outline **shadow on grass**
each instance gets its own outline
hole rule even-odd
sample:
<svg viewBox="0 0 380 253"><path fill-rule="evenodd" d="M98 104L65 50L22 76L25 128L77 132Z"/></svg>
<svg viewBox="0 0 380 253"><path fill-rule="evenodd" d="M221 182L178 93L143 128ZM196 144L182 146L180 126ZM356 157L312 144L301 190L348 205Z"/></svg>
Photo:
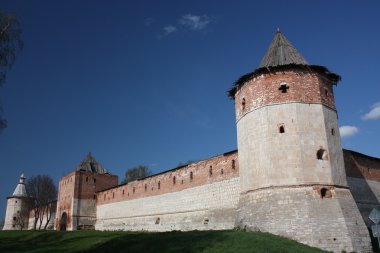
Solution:
<svg viewBox="0 0 380 253"><path fill-rule="evenodd" d="M265 233L258 233L239 231L197 231L181 232L177 231L157 233L151 232L113 232L91 231L61 232L55 232L19 231L11 232L0 232L0 252L44 253L77 252L87 253L92 252L98 253L103 252L110 252L115 253L122 252L145 253L172 252L191 253L196 252L211 253L215 252L222 253L226 253L231 252L235 253L244 252L273 253L277 252L292 253L317 253L323 251L280 237Z"/></svg>
<svg viewBox="0 0 380 253"><path fill-rule="evenodd" d="M170 252L192 253L199 252L208 253L249 252L268 253L272 252L307 253L325 252L315 248L309 247L293 241L266 233L254 233L239 231L195 231L185 232L173 231L164 233L130 233L113 239L97 247L94 247L82 252L85 253L93 252L97 253L106 252L111 252L115 253L122 252L140 252L149 253L165 252L172 253Z"/></svg>

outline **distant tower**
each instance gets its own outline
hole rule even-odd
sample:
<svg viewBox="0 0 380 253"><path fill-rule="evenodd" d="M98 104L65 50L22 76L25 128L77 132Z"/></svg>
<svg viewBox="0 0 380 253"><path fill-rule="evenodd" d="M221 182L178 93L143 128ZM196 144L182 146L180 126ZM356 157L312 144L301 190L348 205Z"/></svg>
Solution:
<svg viewBox="0 0 380 253"><path fill-rule="evenodd" d="M5 222L3 230L20 230L28 228L29 212L30 197L28 195L25 184L25 179L24 174L21 174L18 185L16 187L11 197L7 197L7 207L6 211Z"/></svg>
<svg viewBox="0 0 380 253"><path fill-rule="evenodd" d="M309 65L285 37L278 30L267 52L256 70L240 78L231 90L230 95L235 101L238 142L241 193L236 222L237 226L251 230L264 231L291 238L309 245L337 252L346 251L371 252L371 247L369 234L349 189L347 185L333 92L333 87L341 78L323 66Z"/></svg>

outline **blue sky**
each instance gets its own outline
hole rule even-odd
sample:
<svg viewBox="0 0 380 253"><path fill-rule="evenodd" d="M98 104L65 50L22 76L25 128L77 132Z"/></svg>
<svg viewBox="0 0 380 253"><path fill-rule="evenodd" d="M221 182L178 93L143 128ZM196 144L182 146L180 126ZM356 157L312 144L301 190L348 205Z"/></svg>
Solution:
<svg viewBox="0 0 380 253"><path fill-rule="evenodd" d="M343 79L334 90L339 117L341 129L343 147L372 156L380 157L379 141L380 113L380 77L378 70L380 63L380 1L60 1L37 1L1 0L0 10L15 12L21 22L25 46L8 75L7 81L0 91L0 100L9 125L0 136L0 167L2 174L0 181L0 219L5 216L6 196L11 195L23 170L27 177L38 174L50 174L55 181L75 168L89 151L112 173L121 177L127 169L140 164L148 165L154 173L177 166L180 162L202 159L237 148L234 105L226 94L232 83L242 75L255 69L264 55L278 27L310 64L322 65L341 75Z"/></svg>

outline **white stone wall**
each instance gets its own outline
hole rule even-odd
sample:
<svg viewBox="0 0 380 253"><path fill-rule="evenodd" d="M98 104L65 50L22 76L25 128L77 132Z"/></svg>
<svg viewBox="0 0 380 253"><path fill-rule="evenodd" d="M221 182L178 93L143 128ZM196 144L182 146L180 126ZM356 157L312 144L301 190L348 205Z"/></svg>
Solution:
<svg viewBox="0 0 380 253"><path fill-rule="evenodd" d="M310 184L324 184L347 185L344 167L342 150L340 146L340 140L336 112L320 104L289 103L285 104L271 105L251 111L237 122L237 126L239 157L239 167L241 179L241 191L244 192L270 186ZM317 151L321 148L326 149L328 156L328 160L317 160ZM278 127L282 124L285 128L285 133L279 133ZM334 136L330 131L334 128Z"/></svg>
<svg viewBox="0 0 380 253"><path fill-rule="evenodd" d="M13 219L17 213L17 211L21 211L21 200L17 198L8 198L7 201L7 206L6 213L3 230L17 230L20 228L16 228L14 225L14 221Z"/></svg>
<svg viewBox="0 0 380 253"><path fill-rule="evenodd" d="M186 230L233 229L236 215L236 209L239 198L239 178L235 177L230 179L187 189L177 192L168 193L160 195L125 201L116 202L97 206L97 219L95 227L98 230L144 230L155 231Z"/></svg>
<svg viewBox="0 0 380 253"><path fill-rule="evenodd" d="M237 226L249 230L267 232L286 237L308 245L339 253L343 251L350 252L372 252L371 241L366 227L351 194L348 189L336 188L332 191L332 198L321 198L318 192L311 187L297 187L291 188L287 187L285 188L276 188L259 190L243 194L241 197L237 214Z"/></svg>
<svg viewBox="0 0 380 253"><path fill-rule="evenodd" d="M367 180L360 178L347 177L348 184L357 205L365 222L369 227L374 224L367 218L374 207L380 210L380 182L371 180Z"/></svg>
<svg viewBox="0 0 380 253"><path fill-rule="evenodd" d="M54 224L56 216L56 212L54 212L51 214L51 218L48 224L47 229L48 230L53 230L54 228ZM30 217L29 219L28 226L28 230L32 230L33 229L35 220L34 217ZM44 229L44 227L47 221L47 216L45 213L43 216L42 226L41 224L41 229ZM39 221L37 221L37 224L36 229L40 228L39 227Z"/></svg>
<svg viewBox="0 0 380 253"><path fill-rule="evenodd" d="M74 211L75 211L72 216L73 224L75 224L76 229L89 229L94 227L96 218L96 200L92 199L78 199L74 198L73 202Z"/></svg>

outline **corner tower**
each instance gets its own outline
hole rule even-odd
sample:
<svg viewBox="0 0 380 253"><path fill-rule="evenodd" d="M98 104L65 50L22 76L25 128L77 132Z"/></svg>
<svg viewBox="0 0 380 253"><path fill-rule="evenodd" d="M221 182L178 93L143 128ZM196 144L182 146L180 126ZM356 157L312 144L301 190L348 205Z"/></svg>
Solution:
<svg viewBox="0 0 380 253"><path fill-rule="evenodd" d="M31 199L28 194L26 188L25 183L25 179L24 174L21 174L19 181L11 197L7 197L7 206L5 220L3 230L22 230L28 228L29 212L30 203Z"/></svg>
<svg viewBox="0 0 380 253"><path fill-rule="evenodd" d="M236 225L251 230L258 230L288 237L309 245L337 252L345 251L367 252L371 251L369 234L347 185L333 92L333 86L341 79L338 75L331 72L325 67L308 64L279 30L275 36L267 52L256 70L240 78L229 93L235 101L240 173L240 184L241 190Z"/></svg>

